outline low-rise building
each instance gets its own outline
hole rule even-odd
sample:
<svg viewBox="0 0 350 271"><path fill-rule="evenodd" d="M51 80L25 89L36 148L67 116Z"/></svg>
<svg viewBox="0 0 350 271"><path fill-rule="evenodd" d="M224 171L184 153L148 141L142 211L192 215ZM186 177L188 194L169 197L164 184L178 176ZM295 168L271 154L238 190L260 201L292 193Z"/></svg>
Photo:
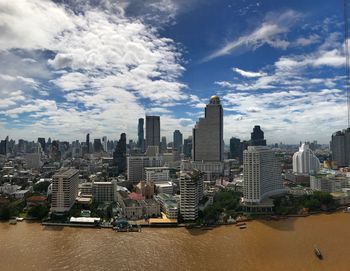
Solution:
<svg viewBox="0 0 350 271"><path fill-rule="evenodd" d="M110 182L93 182L92 187L92 189L93 201L98 203L107 202L111 202L115 201L115 190L114 183Z"/></svg>
<svg viewBox="0 0 350 271"><path fill-rule="evenodd" d="M163 193L162 193L155 196L155 199L160 203L161 211L166 214L167 218L172 219L177 219L178 217L179 210L178 205L178 203L175 197L171 195Z"/></svg>

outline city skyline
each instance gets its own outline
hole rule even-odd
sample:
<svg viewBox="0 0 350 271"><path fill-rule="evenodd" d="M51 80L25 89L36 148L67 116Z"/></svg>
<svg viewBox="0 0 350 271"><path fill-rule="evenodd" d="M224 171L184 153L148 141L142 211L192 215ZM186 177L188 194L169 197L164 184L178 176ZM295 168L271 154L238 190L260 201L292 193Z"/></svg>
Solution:
<svg viewBox="0 0 350 271"><path fill-rule="evenodd" d="M203 116L203 109L212 95L219 95L224 111L224 140L227 145L231 136L247 140L254 125L260 125L269 144L277 142L292 143L315 140L321 143L329 143L332 133L346 128L346 98L344 90L345 60L343 49L343 1L318 1L317 5L300 1L192 1L175 1L153 0L147 5L134 1L119 1L114 4L106 0L97 6L91 1L85 4L76 4L72 1L34 1L17 3L0 1L0 8L5 11L0 16L0 22L4 27L0 43L0 77L1 89L0 118L1 138L28 139L34 140L39 137L67 140L83 139L88 132L94 138L118 139L119 135L125 132L128 138L137 139L138 118L143 118L147 115L159 115L161 119L161 135L170 139L174 130L180 130L185 139L189 136L198 118Z"/></svg>

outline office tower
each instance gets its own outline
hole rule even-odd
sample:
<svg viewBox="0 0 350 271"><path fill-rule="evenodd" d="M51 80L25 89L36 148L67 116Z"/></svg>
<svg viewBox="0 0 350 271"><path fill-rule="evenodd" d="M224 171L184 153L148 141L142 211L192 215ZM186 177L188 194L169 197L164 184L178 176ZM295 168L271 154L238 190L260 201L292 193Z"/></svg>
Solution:
<svg viewBox="0 0 350 271"><path fill-rule="evenodd" d="M146 116L146 149L150 146L160 146L160 117L158 116Z"/></svg>
<svg viewBox="0 0 350 271"><path fill-rule="evenodd" d="M89 152L90 154L90 135L89 132L86 136L86 148L88 149L86 149L88 154Z"/></svg>
<svg viewBox="0 0 350 271"><path fill-rule="evenodd" d="M257 126L254 126L253 131L251 134L251 146L266 146L266 140L264 138L264 133L261 129L259 125L255 125Z"/></svg>
<svg viewBox="0 0 350 271"><path fill-rule="evenodd" d="M162 136L161 144L160 148L161 146L161 152L163 153L167 151L167 141L165 136Z"/></svg>
<svg viewBox="0 0 350 271"><path fill-rule="evenodd" d="M102 146L104 151L107 152L108 150L107 141L107 137L105 136L103 136L102 141Z"/></svg>
<svg viewBox="0 0 350 271"><path fill-rule="evenodd" d="M205 117L199 119L195 126L193 130L193 146L192 157L193 161L222 161L223 159L224 148L223 137L223 110L218 96L212 96L210 100L205 109Z"/></svg>
<svg viewBox="0 0 350 271"><path fill-rule="evenodd" d="M52 198L51 211L55 213L61 213L68 212L74 204L78 193L79 175L79 171L75 169L71 168L67 169L68 168L63 168L52 176Z"/></svg>
<svg viewBox="0 0 350 271"><path fill-rule="evenodd" d="M239 159L241 150L242 150L241 146L241 142L240 139L233 137L230 140L230 158L233 159Z"/></svg>
<svg viewBox="0 0 350 271"><path fill-rule="evenodd" d="M183 151L185 157L190 158L192 157L192 136L189 136L188 138L184 140Z"/></svg>
<svg viewBox="0 0 350 271"><path fill-rule="evenodd" d="M45 138L38 137L40 138L38 138L38 143L40 143L41 147L41 149L44 151L42 152L46 152L46 147Z"/></svg>
<svg viewBox="0 0 350 271"><path fill-rule="evenodd" d="M51 156L52 160L56 162L60 162L61 158L61 152L59 148L59 141L57 140L53 140L52 143Z"/></svg>
<svg viewBox="0 0 350 271"><path fill-rule="evenodd" d="M143 152L145 151L144 128L144 120L143 118L139 118L138 123L138 138L137 145L141 152Z"/></svg>
<svg viewBox="0 0 350 271"><path fill-rule="evenodd" d="M198 171L181 171L180 174L180 213L184 221L195 221L198 217L198 210L199 202L203 197L203 178L202 174Z"/></svg>
<svg viewBox="0 0 350 271"><path fill-rule="evenodd" d="M102 146L101 139L94 139L93 148L93 149L95 153L99 153L101 152L103 148Z"/></svg>
<svg viewBox="0 0 350 271"><path fill-rule="evenodd" d="M162 161L161 157L157 156L152 157L144 156L130 156L128 157L127 158L127 173L128 181L133 183L137 183L145 179L145 173L144 169L147 167L160 167L162 163Z"/></svg>
<svg viewBox="0 0 350 271"><path fill-rule="evenodd" d="M260 203L264 199L272 195L283 192L283 184L281 176L281 171L280 164L277 159L274 152L269 148L265 146L249 146L247 150L244 151L243 158L243 174L244 178L243 183L243 187L244 201L250 203Z"/></svg>
<svg viewBox="0 0 350 271"><path fill-rule="evenodd" d="M9 140L8 136L4 139L6 140L1 140L0 145L0 154L5 155L7 155L9 152Z"/></svg>
<svg viewBox="0 0 350 271"><path fill-rule="evenodd" d="M320 162L319 160L310 148L308 144L302 144L298 152L294 153L293 158L293 172L302 174L306 174L315 173L319 171L320 167Z"/></svg>
<svg viewBox="0 0 350 271"><path fill-rule="evenodd" d="M332 154L332 159L335 164L339 167L345 167L350 165L350 128L345 129L347 130L339 131L335 132L332 136L330 145Z"/></svg>
<svg viewBox="0 0 350 271"><path fill-rule="evenodd" d="M27 144L25 140L21 139L19 139L18 144L18 150L19 152L24 153L26 152L26 146ZM0 153L1 155L1 151Z"/></svg>
<svg viewBox="0 0 350 271"><path fill-rule="evenodd" d="M173 149L175 149L179 151L180 152L182 151L183 141L183 137L182 133L178 130L175 130L173 134Z"/></svg>
<svg viewBox="0 0 350 271"><path fill-rule="evenodd" d="M114 163L117 165L118 169L118 174L124 173L126 171L127 167L126 148L126 135L127 134L123 133L120 135L120 139L117 144L115 150L113 154Z"/></svg>

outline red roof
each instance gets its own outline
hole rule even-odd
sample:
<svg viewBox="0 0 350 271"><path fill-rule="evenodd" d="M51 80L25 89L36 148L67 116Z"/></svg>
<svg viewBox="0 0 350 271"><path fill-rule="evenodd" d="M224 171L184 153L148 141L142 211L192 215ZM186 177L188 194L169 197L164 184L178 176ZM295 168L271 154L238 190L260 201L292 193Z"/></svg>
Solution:
<svg viewBox="0 0 350 271"><path fill-rule="evenodd" d="M47 197L45 196L32 196L28 198L27 197L27 201L35 202L39 202L46 201L47 199Z"/></svg>
<svg viewBox="0 0 350 271"><path fill-rule="evenodd" d="M141 195L141 194L133 192L128 195L129 199L136 200L141 200L145 198Z"/></svg>

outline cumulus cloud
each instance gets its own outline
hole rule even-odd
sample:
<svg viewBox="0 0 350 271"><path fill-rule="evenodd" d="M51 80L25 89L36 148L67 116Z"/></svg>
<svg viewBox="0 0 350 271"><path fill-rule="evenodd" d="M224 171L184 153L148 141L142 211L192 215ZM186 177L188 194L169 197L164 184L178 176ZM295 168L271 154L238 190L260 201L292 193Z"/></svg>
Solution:
<svg viewBox="0 0 350 271"><path fill-rule="evenodd" d="M232 68L233 71L241 75L241 76L250 78L259 77L266 75L265 73L259 72L255 72L247 71L237 68L233 67L235 68Z"/></svg>

